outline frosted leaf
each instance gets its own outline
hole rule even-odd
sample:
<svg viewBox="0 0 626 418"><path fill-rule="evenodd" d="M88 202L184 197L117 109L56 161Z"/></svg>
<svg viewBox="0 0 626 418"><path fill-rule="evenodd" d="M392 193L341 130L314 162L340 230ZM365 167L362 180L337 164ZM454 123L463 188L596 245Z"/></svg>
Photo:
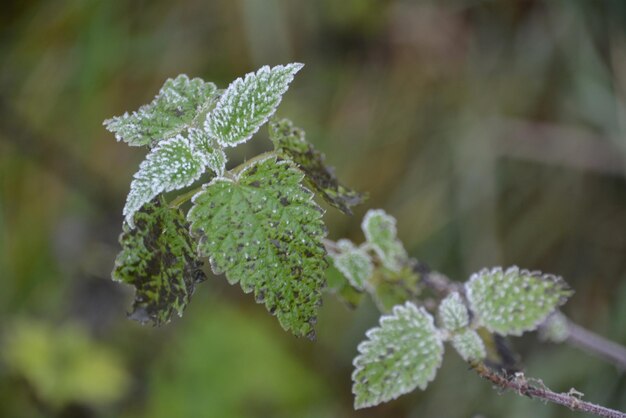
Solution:
<svg viewBox="0 0 626 418"><path fill-rule="evenodd" d="M484 343L476 331L469 329L465 329L460 332L453 335L451 339L452 345L465 361L476 361L483 360L486 356L486 351Z"/></svg>
<svg viewBox="0 0 626 418"><path fill-rule="evenodd" d="M201 269L202 264L196 257L184 215L177 209L172 209L157 200L143 206L141 210L134 214L134 221L136 228L132 229L125 224L119 240L122 246L122 250L117 257L112 275L113 279L135 286L136 292L131 318L142 322L151 321L156 325L168 322L174 313L181 315L189 301L197 283L206 279Z"/></svg>
<svg viewBox="0 0 626 418"><path fill-rule="evenodd" d="M304 173L309 184L321 195L324 200L344 213L352 214L351 207L362 203L365 199L365 195L341 185L335 175L332 167L328 167L325 163L325 156L314 148L305 138L304 130L296 127L287 119L269 121L269 134L276 151L281 157L295 162Z"/></svg>
<svg viewBox="0 0 626 418"><path fill-rule="evenodd" d="M201 176L204 171L204 163L188 138L182 135L177 136L160 142L152 149L140 166L139 170L134 176L123 213L130 228L134 227L133 218L134 213L160 193L180 189L190 185Z"/></svg>
<svg viewBox="0 0 626 418"><path fill-rule="evenodd" d="M256 162L244 170L234 179L216 178L192 199L193 205L188 214L192 232L200 237L198 248L200 254L210 257L211 266L216 274L224 273L231 284L238 282L246 293L253 292L258 303L263 303L271 314L275 315L284 329L290 330L297 336L314 336L313 326L316 321L317 309L321 302L321 290L324 284L324 271L327 266L325 258L326 253L321 241L326 233L322 218L322 210L312 201L313 194L301 185L303 174L286 161L277 162L275 157Z"/></svg>
<svg viewBox="0 0 626 418"><path fill-rule="evenodd" d="M189 140L195 153L195 157L199 159L205 167L207 167L211 170L218 176L223 176L227 159L225 152L215 144L213 140L203 130L197 129L189 129Z"/></svg>
<svg viewBox="0 0 626 418"><path fill-rule="evenodd" d="M568 319L560 311L556 311L551 315L549 316L539 329L539 335L542 340L557 343L561 343L567 340L569 335Z"/></svg>
<svg viewBox="0 0 626 418"><path fill-rule="evenodd" d="M374 267L371 258L364 249L357 247L349 240L343 239L337 242L337 246L340 252L330 254L335 266L348 280L352 286L359 290L363 290L366 283L373 273Z"/></svg>
<svg viewBox="0 0 626 418"><path fill-rule="evenodd" d="M499 266L490 270L486 269L472 275L469 281L465 284L467 297L471 309L476 315L479 322L492 332L496 332L502 335L520 335L524 332L534 330L556 308L564 303L573 293L563 279L553 275L526 271L514 266L504 271Z"/></svg>
<svg viewBox="0 0 626 418"><path fill-rule="evenodd" d="M180 133L191 125L194 119L202 114L204 109L217 97L217 87L212 83L208 83L199 78L190 79L187 75L182 74L174 79L168 79L164 84L157 95L151 103L140 107L137 111L108 119L103 122L106 129L113 133L118 141L123 141L132 146L153 145L162 140L168 139Z"/></svg>
<svg viewBox="0 0 626 418"><path fill-rule="evenodd" d="M355 408L359 409L376 405L394 399L413 390L417 387L423 390L434 377L441 364L444 350L442 342L432 316L422 308L417 308L411 301L394 307L392 314L380 317L380 327L371 328L366 334L368 339L358 345L359 354L354 361L355 370L352 375L353 385L352 391L355 395Z"/></svg>
<svg viewBox="0 0 626 418"><path fill-rule="evenodd" d="M451 332L467 327L469 323L469 315L466 306L458 292L453 292L446 297L439 305L439 315L443 328Z"/></svg>
<svg viewBox="0 0 626 418"><path fill-rule="evenodd" d="M372 245L376 253L385 267L393 271L400 271L409 258L401 242L396 238L396 219L379 209L377 210L369 210L366 214L362 222L362 229L368 242Z"/></svg>
<svg viewBox="0 0 626 418"><path fill-rule="evenodd" d="M215 138L222 147L232 147L249 140L276 110L295 75L304 65L299 63L293 63L284 66L280 65L274 67L264 66L255 73L249 73L231 83L220 98L214 110L210 113L205 122L205 127L211 136Z"/></svg>

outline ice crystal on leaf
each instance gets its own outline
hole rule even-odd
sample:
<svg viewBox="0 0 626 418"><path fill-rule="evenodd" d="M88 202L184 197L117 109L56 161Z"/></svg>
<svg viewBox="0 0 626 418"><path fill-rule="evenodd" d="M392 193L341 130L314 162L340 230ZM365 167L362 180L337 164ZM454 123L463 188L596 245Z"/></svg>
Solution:
<svg viewBox="0 0 626 418"><path fill-rule="evenodd" d="M458 292L453 292L443 299L439 306L439 318L444 329L452 332L468 326L469 322L469 315L466 307L461 297Z"/></svg>
<svg viewBox="0 0 626 418"><path fill-rule="evenodd" d="M486 356L486 350L483 342L477 332L471 329L465 329L451 336L451 341L453 346L462 358L466 361L476 361L484 359Z"/></svg>
<svg viewBox="0 0 626 418"><path fill-rule="evenodd" d="M374 267L371 258L363 248L357 247L349 240L344 239L337 241L338 252L330 254L336 268L346 277L351 285L357 289L363 290L367 281L373 275Z"/></svg>
<svg viewBox="0 0 626 418"><path fill-rule="evenodd" d="M156 325L168 322L173 313L182 314L192 295L196 284L205 278L201 268L202 263L196 258L193 242L189 235L188 226L183 214L177 209L171 209L158 199L145 205L133 216L137 228L132 229L125 224L120 239L122 250L117 256L112 279L136 286L136 294L131 318L144 322L150 320Z"/></svg>
<svg viewBox="0 0 626 418"><path fill-rule="evenodd" d="M397 239L396 220L381 209L369 210L364 217L362 224L362 229L369 244L370 243L383 264L387 268L393 271L399 271L406 265L408 258L407 254L401 242Z"/></svg>
<svg viewBox="0 0 626 418"><path fill-rule="evenodd" d="M270 312L275 315L283 327L298 336L314 336L313 327L321 300L321 290L324 284L325 250L321 240L327 234L322 219L322 210L312 201L312 193L301 185L303 174L286 161L277 161L274 157L253 163L233 178L216 178L192 199L193 205L188 214L192 232L201 238L198 247L200 255L210 257L211 266L216 274L226 273L229 283L239 283L246 294L253 292L258 303L263 303Z"/></svg>
<svg viewBox="0 0 626 418"><path fill-rule="evenodd" d="M325 164L325 156L314 148L305 138L305 134L303 130L294 126L288 119L270 121L269 126L270 138L274 144L275 150L282 158L289 159L296 163L305 174L307 180L314 189L318 191L324 200L344 213L351 214L351 207L362 203L365 199L365 195L341 185L335 175L333 169Z"/></svg>
<svg viewBox="0 0 626 418"><path fill-rule="evenodd" d="M181 134L157 144L150 152L140 166L139 170L134 176L123 213L128 224L133 227L133 214L145 204L161 193L183 188L190 185L203 174L208 158L206 153L198 152L190 138L195 138L196 142L203 134L200 130L191 129L188 137Z"/></svg>
<svg viewBox="0 0 626 418"><path fill-rule="evenodd" d="M258 130L274 113L295 75L304 66L298 62L286 65L279 65L274 67L264 66L255 73L250 73L232 82L221 96L214 109L207 117L205 127L211 136L215 138L222 147L232 147L249 140Z"/></svg>
<svg viewBox="0 0 626 418"><path fill-rule="evenodd" d="M366 334L368 339L358 346L359 355L354 360L355 369L352 375L356 409L363 408L376 405L396 398L413 390L417 387L423 390L434 377L441 364L444 350L442 342L432 316L422 308L417 308L411 301L394 307L392 314L380 317L380 326L369 330Z"/></svg>
<svg viewBox="0 0 626 418"><path fill-rule="evenodd" d="M502 335L513 335L518 336L527 331L535 330L539 324L543 322L554 309L563 304L567 299L573 293L563 279L553 275L527 271L514 266L504 270L499 267L490 270L486 269L472 275L466 284L466 291L471 310L475 313L479 322L492 332L496 332Z"/></svg>
<svg viewBox="0 0 626 418"><path fill-rule="evenodd" d="M205 82L199 78L190 79L184 74L166 81L153 101L149 104L142 106L136 111L131 114L127 113L104 121L105 128L114 133L117 141L123 141L132 146L154 145L160 141L168 139L180 133L190 127L195 118L202 115L203 111L217 96L217 89L214 83Z"/></svg>

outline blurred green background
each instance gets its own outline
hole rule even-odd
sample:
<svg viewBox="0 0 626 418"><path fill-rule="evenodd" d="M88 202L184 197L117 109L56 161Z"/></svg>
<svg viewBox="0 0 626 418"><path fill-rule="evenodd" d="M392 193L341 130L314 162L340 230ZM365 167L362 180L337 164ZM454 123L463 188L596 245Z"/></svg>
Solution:
<svg viewBox="0 0 626 418"><path fill-rule="evenodd" d="M307 64L284 99L278 115L292 118L327 157L345 183L371 195L351 218L329 209L326 216L332 238L348 237L361 242L360 219L368 208L381 207L398 218L400 235L412 255L460 281L484 266L515 264L562 275L577 291L563 310L578 323L626 345L626 1L514 0L367 1L363 0L225 0L203 1L4 0L0 16L0 417L233 417L573 417L582 415L510 394L497 394L449 349L436 381L428 388L379 407L356 412L352 410L351 361L365 330L377 323L378 312L370 302L352 312L328 295L320 312L317 343L292 338L249 296L214 276L199 288L185 316L162 328L143 327L125 318L132 290L109 280L122 220L121 211L132 175L146 152L117 143L101 122L150 101L165 79L184 72L222 85L263 65L298 61ZM612 366L572 348L540 343L533 334L514 340L528 372L559 392L575 387L592 401L626 411L626 377ZM264 133L231 157L233 165L269 147Z"/></svg>

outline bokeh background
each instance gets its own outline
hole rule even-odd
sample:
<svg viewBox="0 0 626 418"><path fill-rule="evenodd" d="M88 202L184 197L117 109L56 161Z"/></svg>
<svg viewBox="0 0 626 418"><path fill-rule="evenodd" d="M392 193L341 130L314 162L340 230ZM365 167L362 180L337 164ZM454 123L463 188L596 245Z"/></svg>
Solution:
<svg viewBox="0 0 626 418"><path fill-rule="evenodd" d="M365 330L377 323L378 314L371 302L351 311L329 295L320 312L317 343L291 337L249 296L215 276L200 286L183 318L159 329L143 327L125 318L133 290L109 280L122 220L121 211L131 178L145 152L116 142L101 121L150 101L165 79L184 72L225 86L234 78L264 65L298 61L306 64L284 100L278 114L292 118L327 157L345 183L371 196L350 218L329 209L326 216L332 238L348 237L361 242L360 219L367 208L383 208L398 218L400 235L412 255L460 281L482 267L513 264L563 275L577 292L563 310L578 323L625 345L626 339L626 3L622 0L442 0L434 1L386 0L224 0L200 1L4 0L0 16L0 417L233 417L572 417L581 415L512 394L498 394L449 350L436 381L428 388L379 407L356 412L352 410L351 361ZM559 392L575 387L595 402L626 411L626 377L612 366L572 348L541 343L533 334L513 340L528 372ZM233 165L269 147L264 133L231 156Z"/></svg>

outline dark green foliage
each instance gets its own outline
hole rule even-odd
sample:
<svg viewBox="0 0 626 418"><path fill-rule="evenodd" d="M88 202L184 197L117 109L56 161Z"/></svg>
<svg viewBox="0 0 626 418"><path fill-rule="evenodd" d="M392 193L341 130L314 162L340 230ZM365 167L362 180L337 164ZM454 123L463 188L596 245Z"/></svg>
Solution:
<svg viewBox="0 0 626 418"><path fill-rule="evenodd" d="M137 290L130 317L143 323L150 320L155 326L169 322L174 313L181 315L189 302L197 283L206 279L201 269L202 263L195 256L193 243L188 232L188 226L182 213L177 209L170 209L162 200L154 199L134 215L134 222L136 226L133 230L126 223L119 239L123 249L116 258L113 279L133 285Z"/></svg>
<svg viewBox="0 0 626 418"><path fill-rule="evenodd" d="M333 169L325 164L325 155L317 150L305 139L305 134L303 130L294 126L288 119L270 121L269 126L270 137L277 153L281 157L295 162L305 174L308 182L328 203L347 214L352 214L351 207L363 203L366 195L341 185L335 175Z"/></svg>

